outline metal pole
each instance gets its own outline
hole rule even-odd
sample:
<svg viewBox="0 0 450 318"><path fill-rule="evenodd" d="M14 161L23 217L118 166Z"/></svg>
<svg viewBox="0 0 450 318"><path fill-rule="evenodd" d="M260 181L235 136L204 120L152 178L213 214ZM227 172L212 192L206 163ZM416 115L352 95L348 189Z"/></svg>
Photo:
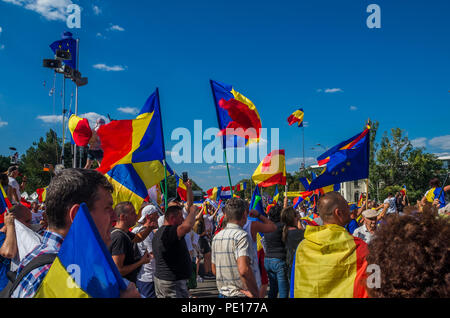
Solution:
<svg viewBox="0 0 450 318"><path fill-rule="evenodd" d="M63 81L62 100L62 112L63 116L62 121L62 129L63 127L62 136L62 143L61 162L64 167L64 152L65 134L65 93L65 76L63 73Z"/></svg>
<svg viewBox="0 0 450 318"><path fill-rule="evenodd" d="M75 115L78 116L78 85L74 84L76 85L75 96ZM73 164L73 168L76 168L77 166L77 146L75 143L74 148L73 156L74 154ZM76 40L77 44L76 46L77 48L77 53L76 51L77 56L76 63L76 68L78 71L79 67L79 60L78 62L79 56L79 39ZM81 153L80 151L80 169L81 167Z"/></svg>

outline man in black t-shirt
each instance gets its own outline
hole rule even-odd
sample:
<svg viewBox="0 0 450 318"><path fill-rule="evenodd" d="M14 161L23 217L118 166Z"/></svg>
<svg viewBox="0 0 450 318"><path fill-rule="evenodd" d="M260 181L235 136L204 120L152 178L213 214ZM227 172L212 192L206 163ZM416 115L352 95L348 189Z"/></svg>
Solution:
<svg viewBox="0 0 450 318"><path fill-rule="evenodd" d="M190 278L192 270L191 258L184 237L187 234L191 231L195 221L195 214L198 208L193 205L193 198L191 184L190 180L185 183L187 190L187 209L188 213L187 218L183 220L182 208L178 205L170 206L165 213L164 223L155 234L152 243L155 260L156 268L154 276L156 294L158 298L188 298L187 280Z"/></svg>
<svg viewBox="0 0 450 318"><path fill-rule="evenodd" d="M109 250L116 265L121 275L128 280L136 284L138 274L141 266L150 262L150 255L146 251L142 257L135 243L137 243L145 239L149 234L151 230L151 226L137 234L133 234L128 230L136 224L137 218L134 206L129 202L121 202L116 206L115 210L118 220L115 227L111 230L111 245L109 246Z"/></svg>

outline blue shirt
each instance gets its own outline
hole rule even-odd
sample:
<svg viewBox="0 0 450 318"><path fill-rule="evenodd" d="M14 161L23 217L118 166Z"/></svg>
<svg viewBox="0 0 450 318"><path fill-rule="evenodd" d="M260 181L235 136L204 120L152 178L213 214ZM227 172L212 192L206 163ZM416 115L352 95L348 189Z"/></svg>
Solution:
<svg viewBox="0 0 450 318"><path fill-rule="evenodd" d="M351 234L353 234L353 233L359 226L358 222L354 219L352 219L345 227L347 231Z"/></svg>
<svg viewBox="0 0 450 318"><path fill-rule="evenodd" d="M1 256L0 257L0 291L4 289L8 283L7 273L10 269L10 259L7 259ZM2 246L6 238L6 234L2 232L0 232L0 247Z"/></svg>

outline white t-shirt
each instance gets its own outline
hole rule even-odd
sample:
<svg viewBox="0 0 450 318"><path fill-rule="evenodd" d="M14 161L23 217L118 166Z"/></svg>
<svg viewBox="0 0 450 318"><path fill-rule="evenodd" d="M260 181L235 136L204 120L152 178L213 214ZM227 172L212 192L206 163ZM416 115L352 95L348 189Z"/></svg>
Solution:
<svg viewBox="0 0 450 318"><path fill-rule="evenodd" d="M213 229L213 219L212 215L210 215L206 214L208 215L203 215L203 216L205 223L205 229L208 233L208 231L211 233Z"/></svg>
<svg viewBox="0 0 450 318"><path fill-rule="evenodd" d="M20 187L18 183L15 178L9 177L8 176L9 180L9 184L8 185L13 188L16 192L19 199L19 201L21 197L20 188ZM18 202L10 202L13 203L20 203Z"/></svg>
<svg viewBox="0 0 450 318"><path fill-rule="evenodd" d="M136 279L142 282L153 282L154 278L154 274L156 266L155 264L155 260L152 256L149 263L143 265L140 270ZM152 240L154 235L153 230L143 241L137 244L137 245L142 256L147 250L149 254L153 251L152 246ZM132 231L135 235L145 228L141 225L137 225Z"/></svg>
<svg viewBox="0 0 450 318"><path fill-rule="evenodd" d="M389 204L389 206L386 212L386 214L396 213L397 212L396 205L396 201L395 197L391 197L393 198L389 198L385 199L384 204Z"/></svg>

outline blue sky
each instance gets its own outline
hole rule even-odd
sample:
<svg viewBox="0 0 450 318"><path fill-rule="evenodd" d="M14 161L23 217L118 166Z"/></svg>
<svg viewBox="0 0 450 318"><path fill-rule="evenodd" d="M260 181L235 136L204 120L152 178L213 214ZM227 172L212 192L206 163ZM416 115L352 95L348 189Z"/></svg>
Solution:
<svg viewBox="0 0 450 318"><path fill-rule="evenodd" d="M65 9L72 2L82 7L81 28L69 30L80 39L80 71L89 78L89 85L80 88L79 113L92 117L109 114L116 119L133 119L133 109L139 109L157 86L160 90L166 151L170 151L177 141L170 140L172 131L183 126L193 132L194 120L202 120L203 128L218 127L208 79L229 83L255 103L265 128L280 128L280 148L286 149L287 171L297 170L302 156L302 137L300 129L288 126L286 118L301 106L305 111L305 149L308 164L323 151L317 143L330 147L362 130L364 122L369 118L380 121L379 135L396 126L407 131L414 144L434 153L450 153L450 133L447 127L450 116L450 37L450 1L441 1L371 0L276 1L255 0L201 1L144 1L0 0L0 141L0 154L10 155L9 147L15 146L22 154L51 127L61 133L61 124L55 121L61 113L61 80L58 76L54 107L49 92L53 82L53 72L42 67L42 59L53 57L49 45L66 30ZM186 170L205 190L216 185L227 185L227 173L221 164L172 164L178 173ZM367 5L377 3L381 9L381 29L369 29L366 25ZM251 175L258 164L233 164L231 171L233 183ZM70 103L73 85L68 83L66 105Z"/></svg>

